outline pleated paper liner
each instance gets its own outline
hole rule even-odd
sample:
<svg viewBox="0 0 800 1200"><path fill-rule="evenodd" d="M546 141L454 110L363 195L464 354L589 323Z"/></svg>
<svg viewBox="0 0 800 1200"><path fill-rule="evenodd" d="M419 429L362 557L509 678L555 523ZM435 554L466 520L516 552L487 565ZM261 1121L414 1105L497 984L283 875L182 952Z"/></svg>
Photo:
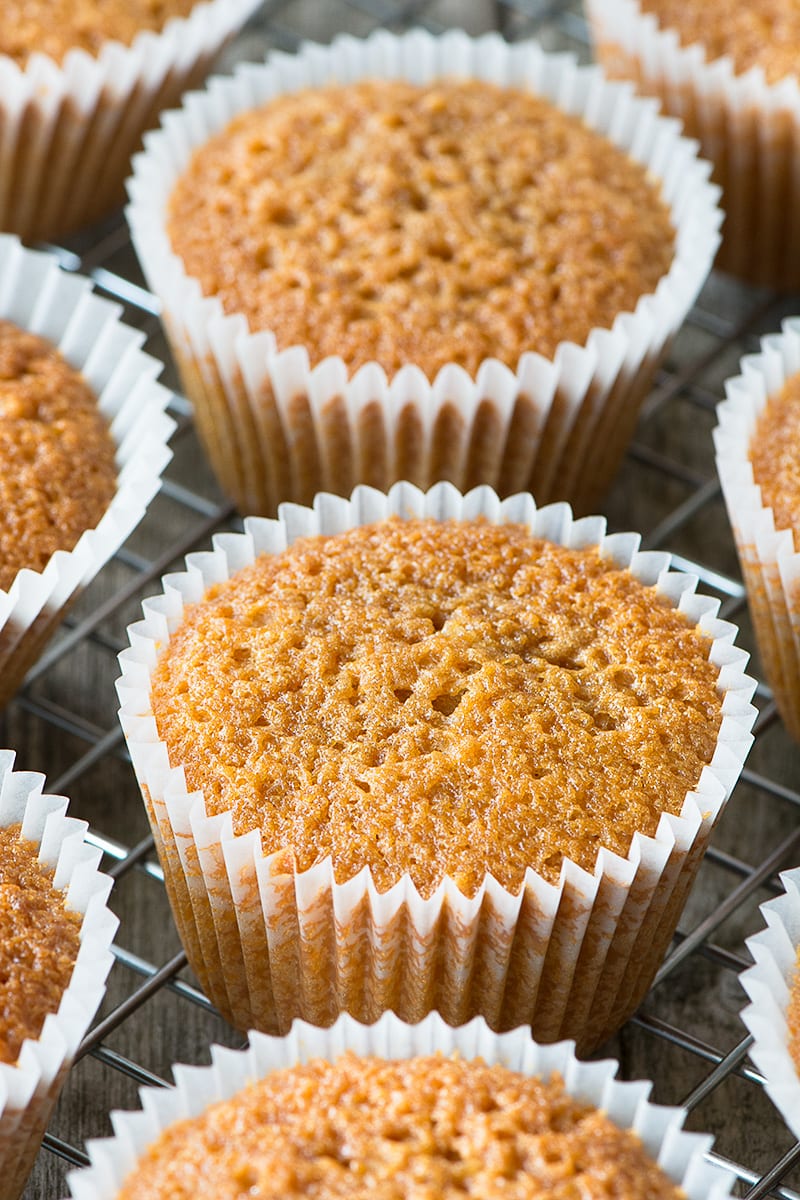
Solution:
<svg viewBox="0 0 800 1200"><path fill-rule="evenodd" d="M798 972L797 957L800 944L800 868L781 873L784 893L759 908L767 926L746 942L756 964L741 975L740 980L751 1002L742 1012L742 1019L755 1040L748 1053L765 1078L766 1091L796 1138L800 1138L800 1075L789 1049L788 1009L792 990L796 985Z"/></svg>
<svg viewBox="0 0 800 1200"><path fill-rule="evenodd" d="M569 1041L547 1046L536 1045L524 1029L496 1036L480 1018L453 1030L433 1014L415 1027L403 1023L390 1013L371 1026L361 1025L344 1015L327 1031L297 1021L284 1039L252 1032L247 1050L231 1051L213 1045L211 1067L174 1066L175 1087L141 1089L142 1112L113 1112L114 1137L89 1143L90 1168L71 1174L69 1181L73 1200L113 1200L149 1147L170 1124L199 1116L207 1107L230 1098L250 1083L281 1069L314 1059L333 1061L345 1052L397 1061L440 1053L470 1060L480 1057L488 1066L499 1064L524 1075L548 1078L554 1073L562 1075L568 1095L603 1110L608 1118L622 1129L634 1129L648 1154L690 1200L724 1200L732 1195L733 1176L703 1159L713 1142L709 1136L683 1131L686 1110L653 1105L648 1100L650 1082L624 1082L615 1078L619 1064L613 1060L586 1063L578 1060Z"/></svg>
<svg viewBox="0 0 800 1200"><path fill-rule="evenodd" d="M506 495L528 487L543 501L569 499L578 511L592 511L617 470L657 366L706 277L716 249L721 216L707 166L697 159L695 144L680 138L676 123L657 118L654 103L635 99L629 87L606 83L598 69L577 66L569 55L548 55L535 43L508 45L495 35L473 40L458 31L436 38L420 31L396 37L382 30L363 41L340 37L329 47L304 45L296 57L274 54L264 65L241 67L232 79L214 79L206 91L187 96L183 110L169 114L135 161L128 212L134 243L150 286L161 300L168 337L207 452L220 481L244 513L272 515L283 499L307 503L323 488L346 496L358 482L384 488L403 477L423 488L446 478L464 490L485 482ZM660 183L676 230L676 257L654 293L641 298L633 313L608 313L607 329L593 329L584 347L562 342L552 359L525 352L514 369L487 358L474 379L454 363L446 365L432 382L411 362L389 380L378 363L367 364L351 377L343 360L330 357L311 368L308 347L278 348L270 331L250 330L244 315L225 315L218 299L204 297L171 248L165 226L167 201L192 152L239 113L283 92L334 81L346 83L373 76L427 82L449 74L530 88L607 136L646 167Z"/></svg>
<svg viewBox="0 0 800 1200"><path fill-rule="evenodd" d="M639 1005L665 952L714 825L734 786L751 741L753 681L743 674L747 655L733 645L735 627L716 619L718 601L695 594L696 578L670 571L668 554L639 552L637 534L606 536L603 517L575 521L565 503L537 509L530 495L501 500L486 486L463 496L445 483L424 494L408 484L397 484L388 496L361 486L348 501L329 495L318 496L313 509L282 505L280 520L248 519L245 534L217 537L214 552L189 556L186 572L165 577L164 594L144 602L145 619L129 628L131 647L120 656L123 674L118 683L123 728L154 833L174 913L191 964L214 1003L237 1027L285 1032L295 1016L328 1026L342 1010L370 1022L387 1008L414 1022L435 1008L454 1026L480 1014L498 1031L529 1022L539 1041L572 1036L585 1051L607 1038ZM180 622L184 605L200 600L206 589L264 553L277 553L299 536L338 531L395 514L524 522L534 535L576 548L594 546L669 599L713 642L709 658L718 667L723 716L716 751L678 816L662 815L655 837L635 835L626 859L601 849L593 874L566 860L555 886L529 869L519 894L512 894L489 875L470 899L447 877L428 899L421 898L407 875L387 892L378 893L367 867L344 883L335 882L330 859L297 874L290 848L265 856L258 833L234 837L230 813L209 817L201 793L188 793L180 763L170 764L166 745L159 740L150 702L150 677L160 652Z"/></svg>
<svg viewBox="0 0 800 1200"><path fill-rule="evenodd" d="M632 80L643 94L659 98L665 112L682 119L687 135L699 139L702 154L714 163L714 180L721 185L726 216L717 266L755 284L790 290L800 287L800 179L796 167L800 137L800 74L768 85L761 67L737 75L730 57L708 60L702 45L681 46L676 30L662 28L653 14L643 13L637 0L587 0L587 10L597 57L611 78Z"/></svg>
<svg viewBox="0 0 800 1200"><path fill-rule="evenodd" d="M56 551L42 571L21 569L7 592L0 589L0 705L7 703L57 627L71 601L108 560L137 525L159 487L161 472L171 456L166 444L175 425L164 413L171 393L155 381L163 366L139 350L145 335L119 322L120 307L93 295L89 280L61 271L54 256L25 250L14 236L0 235L0 317L51 341L94 390L116 445L117 491L96 529L86 530L72 551Z"/></svg>
<svg viewBox="0 0 800 1200"><path fill-rule="evenodd" d="M714 431L717 467L746 585L749 606L763 664L782 719L791 735L800 741L800 556L795 550L792 530L776 529L772 509L764 505L760 489L755 483L748 449L758 419L770 396L779 392L788 378L800 371L800 317L785 320L782 333L763 338L760 354L743 358L741 365L742 374L726 383L726 400L718 408L719 425Z"/></svg>
<svg viewBox="0 0 800 1200"><path fill-rule="evenodd" d="M0 749L0 827L22 824L21 836L39 846L39 861L54 870L53 885L66 894L66 907L82 915L81 944L69 984L56 1011L47 1016L39 1038L24 1041L17 1064L0 1063L0 1200L16 1200L22 1191L37 1152L52 1109L78 1047L105 993L105 981L113 961L110 948L118 922L106 903L113 881L97 871L102 852L84 841L87 824L67 815L68 800L42 793L43 776L13 770L14 752Z"/></svg>
<svg viewBox="0 0 800 1200"><path fill-rule="evenodd" d="M67 53L61 65L42 53L33 53L22 69L10 56L0 55L0 228L28 239L53 240L98 220L122 203L131 157L140 147L143 132L157 123L159 112L176 104L187 89L201 85L219 51L258 6L258 0L212 0L195 5L188 17L169 20L161 32L142 31L129 46L113 40L105 42L95 57L77 48Z"/></svg>

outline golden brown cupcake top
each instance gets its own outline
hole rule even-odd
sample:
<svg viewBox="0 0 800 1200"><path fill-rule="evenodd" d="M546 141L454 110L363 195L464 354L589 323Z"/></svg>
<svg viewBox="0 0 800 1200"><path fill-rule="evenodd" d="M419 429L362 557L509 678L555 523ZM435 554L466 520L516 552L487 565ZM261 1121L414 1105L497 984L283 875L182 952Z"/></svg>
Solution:
<svg viewBox="0 0 800 1200"><path fill-rule="evenodd" d="M55 550L71 550L83 532L97 525L116 490L115 446L92 390L49 342L0 319L0 588L7 590L22 567L42 570Z"/></svg>
<svg viewBox="0 0 800 1200"><path fill-rule="evenodd" d="M189 790L202 789L210 813L232 812L235 832L260 831L264 851L291 850L301 871L330 856L340 883L368 864L381 891L408 874L425 896L448 874L466 894L473 894L488 871L510 890L520 888L527 866L556 881L565 855L591 871L601 845L626 855L634 832L654 834L662 811L677 813L713 754L721 715L708 642L663 598L594 550L574 551L532 538L523 526L394 519L334 536L302 539L281 555L264 556L188 610L152 675L152 707L173 766L184 765Z"/></svg>
<svg viewBox="0 0 800 1200"><path fill-rule="evenodd" d="M618 1128L601 1112L568 1096L560 1079L528 1078L499 1065L433 1056L394 1062L345 1054L333 1064L318 1060L274 1072L196 1118L169 1126L143 1157L122 1188L118 1200L236 1200L245 1195L284 1200L362 1200L379 1195L382 1200L461 1200L467 1194L486 1200L553 1200L557 1197L596 1200L684 1200L684 1193L649 1159L636 1133Z"/></svg>
<svg viewBox="0 0 800 1200"><path fill-rule="evenodd" d="M790 377L779 392L769 398L752 434L748 452L752 465L754 480L760 486L763 506L772 508L776 530L793 530L796 550L800 550L800 442L800 373Z"/></svg>
<svg viewBox="0 0 800 1200"><path fill-rule="evenodd" d="M795 965L795 970L791 986L787 1011L788 1039L789 1052L794 1062L798 1075L800 1075L800 950Z"/></svg>
<svg viewBox="0 0 800 1200"><path fill-rule="evenodd" d="M743 73L756 66L763 68L768 82L774 83L788 76L797 76L800 51L800 0L749 0L745 3L732 3L728 0L640 0L642 11L655 14L662 28L675 29L683 46L699 43L705 48L707 62L729 55L737 73Z"/></svg>
<svg viewBox="0 0 800 1200"><path fill-rule="evenodd" d="M227 313L244 312L252 330L272 329L280 350L299 343L308 347L313 365L331 354L343 357L351 371L368 361L378 361L390 375L405 363L417 363L430 378L447 362L457 362L474 374L483 359L495 356L515 369L523 351L552 355L562 340L584 344L593 326L610 327L618 313L634 309L641 295L652 292L673 260L673 232L667 209L644 170L604 138L532 93L476 81L445 80L424 88L400 81L371 81L286 95L241 116L195 153L170 199L169 234L173 247L206 295L217 295Z"/></svg>
<svg viewBox="0 0 800 1200"><path fill-rule="evenodd" d="M65 908L64 894L52 886L52 874L38 863L38 846L20 837L21 826L14 825L0 829L0 1016L0 1062L16 1063L24 1038L38 1038L47 1015L58 1010L62 994L69 984L80 945L81 916Z"/></svg>
<svg viewBox="0 0 800 1200"><path fill-rule="evenodd" d="M2 18L0 22L0 54L8 55L23 67L33 52L47 54L59 64L70 49L78 48L96 56L104 43L110 39L129 45L142 30L160 31L171 17L187 17L197 0L2 0Z"/></svg>

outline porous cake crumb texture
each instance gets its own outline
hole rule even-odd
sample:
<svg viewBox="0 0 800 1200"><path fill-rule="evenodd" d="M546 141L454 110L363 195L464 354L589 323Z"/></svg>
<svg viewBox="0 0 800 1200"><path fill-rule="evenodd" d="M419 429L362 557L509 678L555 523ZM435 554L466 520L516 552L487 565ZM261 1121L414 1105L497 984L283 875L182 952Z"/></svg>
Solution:
<svg viewBox="0 0 800 1200"><path fill-rule="evenodd" d="M677 30L682 45L702 44L705 49L707 62L726 56L730 57L738 74L757 66L763 69L768 82L773 83L788 76L797 76L800 51L800 2L796 0L750 0L745 4L732 4L727 0L640 0L642 11L655 14L662 28Z"/></svg>
<svg viewBox="0 0 800 1200"><path fill-rule="evenodd" d="M794 975L792 979L792 988L789 992L789 1004L786 1015L789 1037L789 1053L792 1057L796 1071L800 1076L800 953L794 967Z"/></svg>
<svg viewBox="0 0 800 1200"><path fill-rule="evenodd" d="M47 54L59 64L70 49L79 48L95 56L109 39L129 45L142 30L160 31L170 18L188 16L197 0L2 0L2 18L0 22L0 54L9 55L23 68L33 52Z"/></svg>
<svg viewBox="0 0 800 1200"><path fill-rule="evenodd" d="M20 825L0 829L0 1062L16 1063L24 1038L38 1038L47 1015L57 1011L64 991L69 984L80 945L81 916L65 908L64 895L52 886L52 873L39 865L37 845L20 838Z"/></svg>
<svg viewBox="0 0 800 1200"><path fill-rule="evenodd" d="M98 524L116 490L115 445L93 393L84 380L47 341L0 320L0 587L7 590L22 567L42 570L55 550L71 550L82 533Z"/></svg>
<svg viewBox="0 0 800 1200"><path fill-rule="evenodd" d="M286 95L238 118L196 152L170 199L169 235L174 249L206 295L217 295L227 313L244 312L252 330L274 330L279 350L298 344L308 347L313 365L331 354L341 356L351 370L375 360L391 375L405 363L417 363L431 379L446 362L459 363L473 375L484 358L498 358L513 368L528 349L551 357L560 341L585 342L593 326L610 327L618 313L633 310L642 295L653 291L673 259L673 232L667 208L643 168L581 122L526 91L475 81L445 80L425 88L401 81L371 81Z"/></svg>
<svg viewBox="0 0 800 1200"><path fill-rule="evenodd" d="M796 1071L800 1076L800 953L797 960L790 990L789 1002L787 1010L787 1021L789 1041L789 1051L794 1062Z"/></svg>
<svg viewBox="0 0 800 1200"><path fill-rule="evenodd" d="M754 480L760 486L763 506L772 508L776 528L793 530L795 549L800 551L800 463L796 449L800 442L800 374L795 374L788 379L781 390L770 398L756 425L749 447L749 456L752 464Z"/></svg>
<svg viewBox="0 0 800 1200"><path fill-rule="evenodd" d="M232 811L235 832L260 831L265 853L285 849L301 871L331 855L340 883L368 864L381 891L408 873L423 894L430 894L446 874L471 895L489 871L510 890L520 888L527 866L556 881L565 855L591 871L601 845L626 855L635 831L654 834L662 811L677 813L713 754L722 713L707 641L653 589L593 550L573 551L531 537L522 526L394 519L332 537L303 539L281 555L262 557L188 611L153 673L152 699L159 735L166 742L172 764L185 766L188 789L202 789L210 813Z"/></svg>
<svg viewBox="0 0 800 1200"><path fill-rule="evenodd" d="M237 1200L244 1197L326 1200L375 1197L386 1200L454 1200L468 1195L491 1200L678 1200L685 1196L647 1156L636 1134L621 1130L594 1108L569 1098L557 1076L548 1082L524 1077L501 1066L434 1057L395 1062L345 1055L332 1065L320 1060L275 1072L229 1100L210 1107L202 1117L171 1126L148 1152L121 1190L119 1200Z"/></svg>

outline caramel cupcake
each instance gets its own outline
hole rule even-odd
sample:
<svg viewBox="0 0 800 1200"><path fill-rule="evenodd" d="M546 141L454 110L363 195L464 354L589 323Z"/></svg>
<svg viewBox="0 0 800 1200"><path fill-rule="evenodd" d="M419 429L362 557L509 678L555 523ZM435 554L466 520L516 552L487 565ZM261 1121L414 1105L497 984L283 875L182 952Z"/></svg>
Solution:
<svg viewBox="0 0 800 1200"><path fill-rule="evenodd" d="M587 6L597 57L610 76L633 80L644 93L657 97L667 112L682 119L687 134L700 140L702 153L714 163L714 179L722 186L726 217L717 265L752 283L794 290L800 283L800 190L794 166L800 129L800 84L797 67L800 50L800 13L788 0L752 0L746 5L729 5L723 0L694 0L690 4L669 0L588 0Z"/></svg>
<svg viewBox="0 0 800 1200"><path fill-rule="evenodd" d="M344 1017L328 1032L298 1022L284 1040L251 1034L249 1050L233 1052L212 1048L214 1067L175 1070L176 1086L166 1093L143 1090L143 1113L115 1114L115 1138L89 1144L92 1166L69 1177L74 1200L125 1200L208 1196L232 1198L248 1186L287 1198L309 1194L363 1197L373 1193L377 1179L388 1194L456 1195L469 1190L488 1199L498 1196L540 1197L552 1188L609 1189L628 1200L720 1200L731 1196L731 1174L703 1160L710 1139L681 1131L685 1112L648 1104L649 1083L618 1082L616 1062L579 1063L567 1042L542 1048L524 1030L495 1037L480 1019L453 1031L434 1015L413 1028L389 1014L368 1028Z"/></svg>
<svg viewBox="0 0 800 1200"><path fill-rule="evenodd" d="M0 272L5 283L0 300L0 705L13 695L72 600L132 532L159 486L159 476L170 456L166 444L174 425L164 413L170 394L154 381L162 366L139 350L143 335L119 323L117 307L92 295L90 281L61 272L53 256L26 251L12 236L0 236Z"/></svg>
<svg viewBox="0 0 800 1200"><path fill-rule="evenodd" d="M257 6L257 0L211 0L206 4L187 0L164 0L156 5L140 0L86 0L78 6L70 0L4 0L0 36L0 163L0 228L28 239L56 239L106 215L123 200L123 185L133 153L140 147L143 132L156 123L160 110L175 104L186 89L201 83L217 53Z"/></svg>
<svg viewBox="0 0 800 1200"><path fill-rule="evenodd" d="M13 771L14 752L0 750L0 969L3 981L3 1004L0 1019L0 1160L3 1200L14 1200L21 1192L39 1147L51 1111L79 1045L105 993L105 981L113 961L110 947L118 921L105 905L112 880L96 871L102 853L84 841L87 824L66 816L67 799L42 794L43 777Z"/></svg>
<svg viewBox="0 0 800 1200"><path fill-rule="evenodd" d="M461 497L449 484L423 494L403 483L386 496L361 487L349 502L323 494L311 510L286 505L280 521L249 520L245 535L218 538L214 554L193 556L187 573L165 579L165 595L149 601L122 657L121 719L155 836L174 912L190 962L215 1004L237 1027L286 1030L295 1015L328 1026L342 1010L369 1022L389 1007L411 1022L435 1008L454 1026L479 1013L497 1030L528 1022L541 1041L570 1035L586 1051L608 1037L641 1002L675 928L688 888L748 749L753 683L742 673L746 656L731 645L734 629L715 618L716 602L694 595L692 579L668 571L669 555L639 555L636 535L605 537L602 517L574 522L565 504L538 509L526 495L501 503L488 488Z"/></svg>
<svg viewBox="0 0 800 1200"><path fill-rule="evenodd" d="M784 322L782 333L763 339L761 353L741 360L742 375L726 383L726 401L719 406L719 424L714 432L717 466L744 576L751 615L764 668L782 718L792 736L800 740L800 560L797 540L800 535L800 471L797 449L800 432L800 321L795 317Z"/></svg>
<svg viewBox="0 0 800 1200"><path fill-rule="evenodd" d="M273 513L284 498L308 503L321 488L347 495L358 482L384 488L403 477L423 487L445 478L464 489L487 482L505 494L529 487L544 500L565 498L589 511L616 471L655 368L701 285L717 243L718 212L705 167L671 124L655 120L652 108L563 56L548 56L535 44L508 46L496 36L472 41L460 32L437 39L418 32L304 47L294 60L279 56L188 99L136 160L128 213L135 245L150 285L162 301L166 330L207 451L223 485L244 512Z"/></svg>

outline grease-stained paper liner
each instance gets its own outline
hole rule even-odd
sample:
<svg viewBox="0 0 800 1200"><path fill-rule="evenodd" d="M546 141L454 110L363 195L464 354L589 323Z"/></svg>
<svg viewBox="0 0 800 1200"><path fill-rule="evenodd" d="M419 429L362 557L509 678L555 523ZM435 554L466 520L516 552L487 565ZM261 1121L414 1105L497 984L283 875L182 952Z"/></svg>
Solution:
<svg viewBox="0 0 800 1200"><path fill-rule="evenodd" d="M743 358L740 376L726 382L726 400L718 408L719 425L714 431L717 467L746 585L750 610L764 667L782 718L792 736L800 741L800 555L795 551L792 530L776 530L772 509L763 505L761 491L754 481L748 448L758 419L770 396L779 392L788 378L800 370L800 318L789 318L783 324L782 333L763 338L761 353Z"/></svg>
<svg viewBox="0 0 800 1200"><path fill-rule="evenodd" d="M747 655L733 645L735 627L716 619L718 602L695 593L696 578L669 571L669 554L639 552L637 534L606 535L603 517L574 520L566 503L537 509L530 496L518 495L503 502L486 486L462 496L449 484L438 484L426 494L403 482L386 495L360 486L349 501L323 493L312 509L282 505L280 521L248 518L243 535L218 535L213 552L188 556L186 572L164 577L164 594L144 602L145 619L129 628L131 647L121 654L120 717L153 829L175 916L191 965L216 1005L237 1027L285 1032L294 1016L328 1026L342 1010L369 1022L387 1008L413 1022L435 1007L454 1026L479 1013L497 1030L532 1022L535 1037L546 1042L570 1035L586 1050L606 1038L639 1004L666 949L712 829L736 781L751 741L753 682L743 673ZM337 532L395 514L524 522L537 535L571 547L595 546L670 599L712 640L711 659L718 667L723 716L716 752L678 816L662 815L655 837L635 836L627 859L601 849L593 875L566 860L556 886L529 870L517 896L488 875L475 896L469 899L447 878L430 898L422 900L407 875L385 894L377 892L367 867L347 882L335 883L330 859L296 874L286 850L264 856L258 832L234 837L230 813L209 817L201 793L188 793L181 764L169 762L166 744L159 740L150 702L150 676L159 654L181 621L184 604L198 601L209 586L252 561L257 553L276 553L301 535Z"/></svg>
<svg viewBox="0 0 800 1200"><path fill-rule="evenodd" d="M57 1011L47 1016L39 1038L24 1041L17 1064L0 1063L0 1200L17 1200L39 1147L51 1110L80 1043L105 993L105 981L113 961L110 947L119 921L105 904L113 881L97 870L102 852L84 841L87 823L66 815L68 802L64 797L42 794L43 776L13 770L14 752L0 749L0 827L22 823L22 836L39 846L39 861L54 870L53 886L66 893L66 907L83 915L80 934L81 944L68 988L63 994Z"/></svg>
<svg viewBox="0 0 800 1200"><path fill-rule="evenodd" d="M506 495L529 487L542 501L568 498L579 511L592 511L618 467L654 371L708 273L719 240L718 190L708 183L709 167L696 158L696 145L679 137L677 124L657 117L654 102L635 99L629 86L607 83L597 68L579 67L568 55L548 55L535 43L509 45L494 34L475 40L458 31L436 38L419 30L400 37L381 31L362 41L342 36L329 47L306 44L295 58L275 53L264 65L243 65L232 79L212 79L207 91L187 96L183 110L165 115L162 129L146 138L146 152L135 159L128 215L136 248L149 283L161 301L168 334L211 464L243 513L273 514L283 499L307 503L322 488L345 495L359 482L385 489L400 478L424 487L446 478L464 490L484 482ZM297 346L278 351L272 332L251 330L244 315L225 315L218 299L204 297L171 248L165 226L167 201L194 148L222 129L235 114L302 87L374 77L402 77L421 84L448 74L531 88L601 132L643 164L660 183L676 229L676 258L654 294L641 298L634 313L608 313L608 329L593 329L584 347L562 342L552 361L538 354L523 353L515 370L487 358L474 379L454 363L446 365L431 383L414 363L403 367L390 381L377 363L366 364L350 378L343 360L331 356L310 369L308 348Z"/></svg>
<svg viewBox="0 0 800 1200"><path fill-rule="evenodd" d="M171 456L166 444L175 424L164 413L171 393L155 381L163 365L139 350L145 335L119 322L120 307L93 295L89 280L62 271L52 255L25 250L14 236L0 234L0 317L50 340L94 389L116 445L117 491L97 527L84 533L71 552L56 551L41 572L25 569L19 571L8 592L0 590L0 707L11 697L61 619L67 605L107 561L137 525L160 485L160 474Z"/></svg>
<svg viewBox="0 0 800 1200"><path fill-rule="evenodd" d="M109 39L94 57L79 49L70 50L60 65L46 55L34 53L22 68L9 56L0 55L0 228L30 239L53 239L97 219L122 202L131 157L140 146L143 132L155 124L161 110L176 104L184 91L202 82L216 55L258 5L259 0L213 0L195 5L188 17L169 20L161 32L142 31L129 46Z"/></svg>
<svg viewBox="0 0 800 1200"><path fill-rule="evenodd" d="M725 221L717 265L753 283L794 290L800 281L800 74L768 85L761 67L737 74L729 56L708 61L702 45L681 46L676 30L662 28L653 14L642 13L638 0L586 0L597 58L611 77L633 80L641 91L660 100L666 112L683 120L687 135L699 139L702 153L714 163L714 180L722 186Z"/></svg>
<svg viewBox="0 0 800 1200"><path fill-rule="evenodd" d="M797 956L800 943L800 867L780 874L785 893L761 906L760 910L767 927L746 940L755 964L740 976L740 981L752 1003L742 1011L741 1017L754 1039L748 1054L765 1078L765 1089L795 1137L800 1138L800 1079L797 1066L790 1055L787 1013L791 990L797 976Z"/></svg>
<svg viewBox="0 0 800 1200"><path fill-rule="evenodd" d="M619 1128L635 1130L648 1154L676 1184L682 1187L688 1200L724 1200L732 1195L733 1175L703 1158L713 1142L710 1136L683 1131L686 1110L654 1105L647 1100L652 1086L648 1081L624 1082L615 1078L620 1064L611 1059L590 1063L578 1061L570 1041L542 1047L531 1040L527 1029L496 1035L479 1018L452 1030L435 1013L414 1027L387 1012L373 1026L362 1025L343 1015L331 1029L321 1030L298 1020L284 1039L251 1032L247 1050L229 1050L214 1044L211 1049L212 1065L205 1067L174 1066L175 1087L140 1089L142 1112L112 1112L113 1137L87 1143L91 1167L69 1175L72 1200L113 1200L150 1145L171 1123L197 1117L211 1105L228 1099L250 1083L278 1070L314 1059L334 1061L345 1052L397 1061L440 1053L469 1059L480 1058L488 1065L500 1064L523 1075L549 1078L554 1072L562 1075L568 1095L601 1109Z"/></svg>

